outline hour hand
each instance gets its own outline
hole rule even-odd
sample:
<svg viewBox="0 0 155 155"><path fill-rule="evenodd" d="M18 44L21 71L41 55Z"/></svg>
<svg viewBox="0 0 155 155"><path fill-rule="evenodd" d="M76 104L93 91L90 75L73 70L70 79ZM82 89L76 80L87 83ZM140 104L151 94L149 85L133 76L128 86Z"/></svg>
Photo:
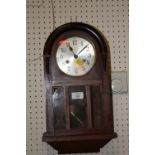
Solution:
<svg viewBox="0 0 155 155"><path fill-rule="evenodd" d="M67 46L72 53L75 54L72 47L71 48L70 44L67 44Z"/></svg>
<svg viewBox="0 0 155 155"><path fill-rule="evenodd" d="M71 44L67 44L68 47L70 51L72 51L74 54L73 49L70 45Z"/></svg>
<svg viewBox="0 0 155 155"><path fill-rule="evenodd" d="M74 52L72 46L71 48L70 44L67 44L67 45L69 49L74 55L75 58L77 58L77 56Z"/></svg>

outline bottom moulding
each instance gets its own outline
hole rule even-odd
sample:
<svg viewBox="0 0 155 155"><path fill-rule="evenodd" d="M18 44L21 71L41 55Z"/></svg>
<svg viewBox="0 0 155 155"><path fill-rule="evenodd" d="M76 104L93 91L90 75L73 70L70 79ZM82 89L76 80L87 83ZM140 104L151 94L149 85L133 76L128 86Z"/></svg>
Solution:
<svg viewBox="0 0 155 155"><path fill-rule="evenodd" d="M55 149L59 151L58 152L59 154L63 153L84 153L99 152L102 147L106 144L112 139L117 137L117 135L116 133L108 134L104 134L90 135L70 136L53 136L47 133L44 133L43 137L43 141L48 143L50 145Z"/></svg>

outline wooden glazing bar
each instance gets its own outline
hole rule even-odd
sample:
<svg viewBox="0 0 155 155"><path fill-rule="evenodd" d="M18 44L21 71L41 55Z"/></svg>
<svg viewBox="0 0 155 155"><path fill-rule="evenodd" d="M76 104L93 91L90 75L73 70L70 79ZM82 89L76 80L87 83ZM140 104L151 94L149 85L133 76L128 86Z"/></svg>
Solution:
<svg viewBox="0 0 155 155"><path fill-rule="evenodd" d="M88 123L88 127L91 128L92 128L92 121L91 110L92 112L91 107L91 97L90 90L90 86L85 86L86 90L87 106L87 111Z"/></svg>
<svg viewBox="0 0 155 155"><path fill-rule="evenodd" d="M69 97L68 90L68 86L64 86L64 103L66 118L66 129L70 129L70 118L69 105Z"/></svg>

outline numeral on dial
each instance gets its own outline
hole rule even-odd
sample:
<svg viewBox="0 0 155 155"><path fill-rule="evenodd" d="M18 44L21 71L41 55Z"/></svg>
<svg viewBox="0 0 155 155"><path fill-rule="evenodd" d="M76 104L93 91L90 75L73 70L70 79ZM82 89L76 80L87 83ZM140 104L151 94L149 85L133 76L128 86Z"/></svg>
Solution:
<svg viewBox="0 0 155 155"><path fill-rule="evenodd" d="M87 69L84 67L82 67L82 70L85 71Z"/></svg>
<svg viewBox="0 0 155 155"><path fill-rule="evenodd" d="M77 68L74 70L76 74L78 73L78 69Z"/></svg>
<svg viewBox="0 0 155 155"><path fill-rule="evenodd" d="M63 59L63 55L61 53L60 58L61 59Z"/></svg>
<svg viewBox="0 0 155 155"><path fill-rule="evenodd" d="M66 48L61 48L61 52L64 53L66 52Z"/></svg>
<svg viewBox="0 0 155 155"><path fill-rule="evenodd" d="M77 45L77 40L73 40L73 45Z"/></svg>
<svg viewBox="0 0 155 155"><path fill-rule="evenodd" d="M88 54L88 58L90 59L91 58L91 54Z"/></svg>
<svg viewBox="0 0 155 155"><path fill-rule="evenodd" d="M86 60L86 64L89 65L90 65L90 64L89 60Z"/></svg>
<svg viewBox="0 0 155 155"><path fill-rule="evenodd" d="M71 68L70 66L67 67L68 71L69 72L70 72Z"/></svg>

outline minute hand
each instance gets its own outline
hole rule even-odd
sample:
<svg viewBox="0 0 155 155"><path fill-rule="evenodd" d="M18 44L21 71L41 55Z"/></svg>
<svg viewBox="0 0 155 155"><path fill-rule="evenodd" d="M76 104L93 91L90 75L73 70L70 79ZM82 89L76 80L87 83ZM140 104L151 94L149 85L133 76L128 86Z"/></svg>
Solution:
<svg viewBox="0 0 155 155"><path fill-rule="evenodd" d="M88 45L88 43L85 47L84 45L84 48L79 51L76 55L78 56Z"/></svg>

